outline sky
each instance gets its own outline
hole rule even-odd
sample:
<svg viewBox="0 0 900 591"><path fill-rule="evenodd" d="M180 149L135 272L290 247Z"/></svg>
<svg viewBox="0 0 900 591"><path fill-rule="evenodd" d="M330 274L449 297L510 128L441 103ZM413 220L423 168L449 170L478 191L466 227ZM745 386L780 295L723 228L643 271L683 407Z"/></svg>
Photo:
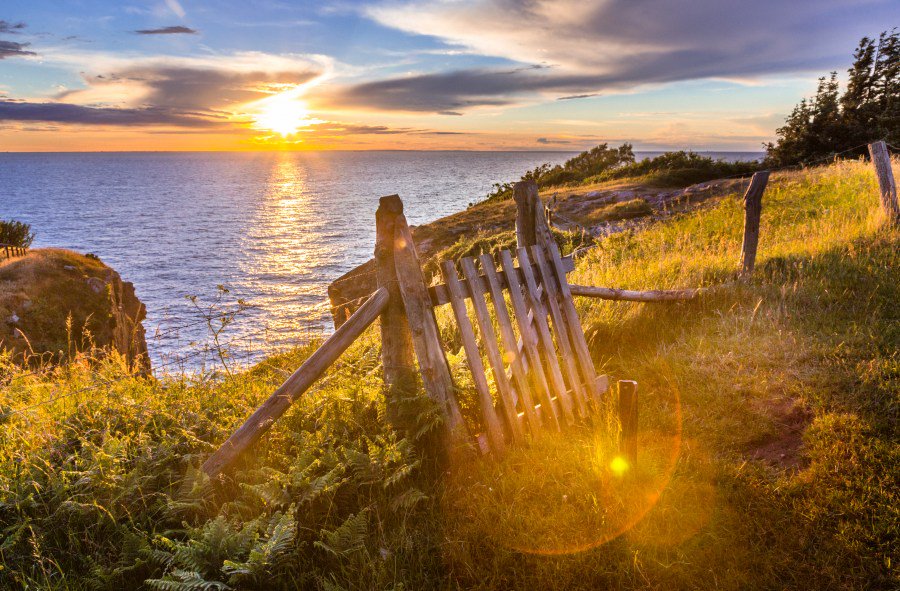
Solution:
<svg viewBox="0 0 900 591"><path fill-rule="evenodd" d="M348 1L212 0L89 1L5 0L0 5L0 151L431 149L500 150L582 150L601 143L632 143L636 150L760 151L799 99L814 93L817 77L835 69L844 74L858 40L900 24L898 0L439 0Z"/></svg>

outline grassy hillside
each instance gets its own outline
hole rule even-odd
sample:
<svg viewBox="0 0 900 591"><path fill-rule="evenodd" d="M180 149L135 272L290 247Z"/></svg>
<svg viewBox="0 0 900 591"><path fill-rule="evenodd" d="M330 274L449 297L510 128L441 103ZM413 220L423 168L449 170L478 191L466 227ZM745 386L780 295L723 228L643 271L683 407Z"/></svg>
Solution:
<svg viewBox="0 0 900 591"><path fill-rule="evenodd" d="M900 454L897 427L900 410L900 285L897 280L899 231L883 228L872 171L867 164L851 162L805 172L775 174L765 195L758 271L751 282L734 283L743 214L738 191L661 221L603 239L577 266L573 282L634 288L724 285L695 302L671 305L578 301L596 364L613 377L639 381L641 428L637 466L618 463L604 421L512 451L504 460L461 463L436 479L419 453L436 416L426 400L412 392L405 409L420 427L400 434L387 427L380 387L377 329L370 329L320 385L293 408L232 476L215 483L200 477L195 468L312 350L311 346L272 358L234 377L172 375L155 380L129 377L115 356L93 364L87 358L43 375L30 375L0 356L0 404L5 411L52 399L52 403L3 417L0 445L0 588L58 589L402 589L439 588L527 589L896 588L900 583L895 559L900 553ZM451 357L465 397L469 393L460 355ZM457 339L447 317L441 317L449 343Z"/></svg>

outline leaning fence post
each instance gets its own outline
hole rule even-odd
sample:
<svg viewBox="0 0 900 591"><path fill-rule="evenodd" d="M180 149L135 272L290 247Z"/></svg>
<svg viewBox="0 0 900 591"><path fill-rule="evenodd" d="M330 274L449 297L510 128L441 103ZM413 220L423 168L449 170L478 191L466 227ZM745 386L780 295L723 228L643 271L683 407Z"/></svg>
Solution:
<svg viewBox="0 0 900 591"><path fill-rule="evenodd" d="M636 464L637 454L637 432L638 418L637 395L637 382L626 380L618 380L618 412L621 428L619 438L619 451L632 466Z"/></svg>
<svg viewBox="0 0 900 591"><path fill-rule="evenodd" d="M536 244L544 246L553 240L552 235L546 220L544 207L540 199L537 183L533 180L517 182L514 187L514 198L517 208L516 225L517 247L522 248L527 248Z"/></svg>
<svg viewBox="0 0 900 591"><path fill-rule="evenodd" d="M429 397L437 403L444 415L443 447L448 450L461 448L469 443L466 427L456 398L450 370L443 348L432 304L410 230L404 215L400 212L394 219L394 261L397 280L424 388Z"/></svg>
<svg viewBox="0 0 900 591"><path fill-rule="evenodd" d="M741 274L745 276L751 275L754 269L759 238L762 197L766 187L769 176L769 171L762 171L753 174L750 184L744 196L745 215L741 257Z"/></svg>
<svg viewBox="0 0 900 591"><path fill-rule="evenodd" d="M395 224L397 217L403 215L403 203L398 195L381 197L376 214L376 238L374 255L377 285L386 288L390 297L388 304L381 317L380 328L382 347L382 363L389 422L398 427L405 427L398 413L397 398L415 385L415 361L411 334L397 278L394 256L395 248Z"/></svg>
<svg viewBox="0 0 900 591"><path fill-rule="evenodd" d="M869 144L868 149L874 166L879 185L880 198L882 207L888 218L889 223L894 224L900 223L900 208L895 180L892 169L890 155L884 140Z"/></svg>

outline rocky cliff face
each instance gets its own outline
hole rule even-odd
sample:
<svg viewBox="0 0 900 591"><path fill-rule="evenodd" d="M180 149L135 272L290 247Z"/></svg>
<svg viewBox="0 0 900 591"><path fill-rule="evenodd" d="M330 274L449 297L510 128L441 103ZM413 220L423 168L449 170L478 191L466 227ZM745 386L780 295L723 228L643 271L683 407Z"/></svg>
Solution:
<svg viewBox="0 0 900 591"><path fill-rule="evenodd" d="M136 296L133 284L122 280L117 272L103 264L99 259L60 249L34 249L23 257L0 263L0 349L11 350L16 360L27 360L35 356L60 361L72 356L78 351L112 349L120 352L136 371L149 373L150 367L143 323L146 316L145 306Z"/></svg>

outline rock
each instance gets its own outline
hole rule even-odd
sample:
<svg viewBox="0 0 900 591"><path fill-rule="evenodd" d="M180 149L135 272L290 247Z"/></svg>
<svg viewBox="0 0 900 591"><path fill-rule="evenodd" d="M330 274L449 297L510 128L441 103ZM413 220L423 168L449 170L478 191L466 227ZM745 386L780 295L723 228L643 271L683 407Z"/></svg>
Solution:
<svg viewBox="0 0 900 591"><path fill-rule="evenodd" d="M604 194L600 191L592 191L585 194L584 197L593 199L594 198L600 197Z"/></svg>
<svg viewBox="0 0 900 591"><path fill-rule="evenodd" d="M98 260L62 249L35 249L18 264L0 267L0 318L9 318L8 322L0 323L0 347L11 349L14 354L50 354L48 358L64 361L63 351L69 351L72 343L81 350L93 345L102 350L112 349L119 352L138 372L149 373L150 367L143 323L147 310L137 297L132 284L122 280L118 273Z"/></svg>
<svg viewBox="0 0 900 591"><path fill-rule="evenodd" d="M105 288L107 284L101 279L97 277L90 277L85 281L91 289L97 294L101 293Z"/></svg>

